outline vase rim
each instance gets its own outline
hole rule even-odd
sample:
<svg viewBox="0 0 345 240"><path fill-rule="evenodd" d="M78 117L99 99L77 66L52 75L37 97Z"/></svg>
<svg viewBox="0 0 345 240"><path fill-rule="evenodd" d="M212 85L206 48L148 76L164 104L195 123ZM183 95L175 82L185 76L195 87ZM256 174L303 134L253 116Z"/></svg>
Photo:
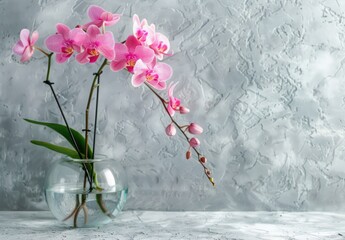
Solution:
<svg viewBox="0 0 345 240"><path fill-rule="evenodd" d="M91 159L90 157L90 159L86 159L74 158L67 156L63 157L64 160L75 162L84 162L88 163L97 162L108 160L112 160L113 159L108 157L108 156L100 154L98 154L94 157L96 158Z"/></svg>

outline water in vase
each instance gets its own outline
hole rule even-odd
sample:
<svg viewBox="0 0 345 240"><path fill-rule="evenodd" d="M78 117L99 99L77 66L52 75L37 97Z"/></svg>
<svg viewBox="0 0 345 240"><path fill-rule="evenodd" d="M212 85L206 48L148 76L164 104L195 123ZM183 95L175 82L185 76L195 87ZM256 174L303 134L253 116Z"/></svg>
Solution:
<svg viewBox="0 0 345 240"><path fill-rule="evenodd" d="M76 189L58 186L50 188L45 191L47 203L54 216L59 220L68 225L78 227L90 227L102 225L111 221L111 219L117 215L122 209L126 201L127 195L127 189L111 189L99 191L94 190L90 193L86 192L82 189Z"/></svg>

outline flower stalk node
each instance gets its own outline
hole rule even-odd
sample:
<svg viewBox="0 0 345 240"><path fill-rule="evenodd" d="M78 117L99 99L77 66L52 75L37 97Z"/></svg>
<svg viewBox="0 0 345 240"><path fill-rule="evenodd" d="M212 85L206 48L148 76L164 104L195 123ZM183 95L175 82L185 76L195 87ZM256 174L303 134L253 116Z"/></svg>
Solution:
<svg viewBox="0 0 345 240"><path fill-rule="evenodd" d="M93 75L98 77L99 76L104 72L102 71L98 72L93 73Z"/></svg>
<svg viewBox="0 0 345 240"><path fill-rule="evenodd" d="M54 84L55 83L48 80L46 80L42 82L50 86Z"/></svg>

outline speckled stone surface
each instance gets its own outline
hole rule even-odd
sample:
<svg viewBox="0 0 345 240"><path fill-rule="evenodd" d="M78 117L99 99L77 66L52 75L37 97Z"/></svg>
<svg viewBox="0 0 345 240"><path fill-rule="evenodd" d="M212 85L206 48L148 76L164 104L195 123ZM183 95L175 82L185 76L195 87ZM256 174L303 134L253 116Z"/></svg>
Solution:
<svg viewBox="0 0 345 240"><path fill-rule="evenodd" d="M207 156L218 187L213 189L205 178L198 163L183 159L188 146L181 137L167 138L164 131L170 120L163 113L160 103L143 87L135 89L130 85L130 76L124 72L116 74L106 69L102 79L97 152L116 158L126 166L130 179L128 209L175 210L312 210L345 211L345 93L345 1L339 0L130 0L123 1L90 0L0 0L0 173L0 210L28 210L47 209L43 198L43 181L46 171L56 156L48 151L30 144L31 138L61 144L67 143L47 129L23 122L24 117L46 121L62 122L50 90L42 82L45 76L45 59L37 53L29 64L20 64L18 58L11 56L11 48L17 39L21 28L37 29L41 35L37 45L42 45L45 38L55 32L55 24L60 21L72 27L87 20L86 9L91 4L97 4L108 10L124 14L122 20L111 29L117 41L122 41L132 30L131 18L134 13L156 25L156 29L169 37L175 55L165 60L174 68L173 81L180 81L175 93L193 110L182 122L197 121L206 129L201 137L202 151ZM69 64L52 64L52 80L72 127L80 130L84 128L84 110L92 74L98 66L81 67L71 59Z"/></svg>
<svg viewBox="0 0 345 240"><path fill-rule="evenodd" d="M299 240L345 240L345 214L325 212L211 212L163 212L141 211L126 211L111 223L103 227L88 229L78 229L68 228L55 221L49 212L0 212L0 240L16 240L20 239L31 240L74 240L81 239L100 240L104 239L121 240L196 240L259 240L263 239L270 240L280 239Z"/></svg>

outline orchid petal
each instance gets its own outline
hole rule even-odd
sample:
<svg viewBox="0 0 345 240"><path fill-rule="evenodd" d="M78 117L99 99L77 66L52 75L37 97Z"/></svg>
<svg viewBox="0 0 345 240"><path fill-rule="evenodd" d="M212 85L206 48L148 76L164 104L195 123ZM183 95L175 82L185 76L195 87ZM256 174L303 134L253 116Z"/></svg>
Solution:
<svg viewBox="0 0 345 240"><path fill-rule="evenodd" d="M174 116L175 112L175 110L171 107L170 103L167 107L167 109L169 113L170 116Z"/></svg>
<svg viewBox="0 0 345 240"><path fill-rule="evenodd" d="M64 24L60 23L59 22L56 26L57 32L62 35L65 40L67 40L69 37L70 28Z"/></svg>
<svg viewBox="0 0 345 240"><path fill-rule="evenodd" d="M116 55L115 59L119 61L120 60L125 59L127 54L128 54L128 49L126 45L119 43L115 43L115 51Z"/></svg>
<svg viewBox="0 0 345 240"><path fill-rule="evenodd" d="M152 62L151 62L147 64L148 68L153 69L154 69L155 66L157 62L157 59L155 58L153 58Z"/></svg>
<svg viewBox="0 0 345 240"><path fill-rule="evenodd" d="M68 57L65 57L64 54L59 53L57 54L56 55L56 62L59 63L63 63L67 61L68 59Z"/></svg>
<svg viewBox="0 0 345 240"><path fill-rule="evenodd" d="M144 83L146 79L145 74L146 73L142 73L140 74L134 74L132 77L132 81L131 81L133 86L136 87L140 86L140 84L141 86L143 82Z"/></svg>
<svg viewBox="0 0 345 240"><path fill-rule="evenodd" d="M30 45L33 46L35 44L39 37L39 35L37 31L34 31L32 34L30 42Z"/></svg>
<svg viewBox="0 0 345 240"><path fill-rule="evenodd" d="M151 23L150 27L155 33L155 26L156 25L152 24Z"/></svg>
<svg viewBox="0 0 345 240"><path fill-rule="evenodd" d="M135 36L131 35L127 38L125 45L126 43L127 49L128 47L128 52L133 53L135 50L137 46L141 45L140 43Z"/></svg>
<svg viewBox="0 0 345 240"><path fill-rule="evenodd" d="M147 63L153 62L152 61L155 55L153 50L147 47L141 46L137 46L134 52L134 54L144 62Z"/></svg>
<svg viewBox="0 0 345 240"><path fill-rule="evenodd" d="M96 38L99 33L100 35L100 31L98 27L94 25L90 25L87 29L87 33L92 40Z"/></svg>
<svg viewBox="0 0 345 240"><path fill-rule="evenodd" d="M115 51L113 47L110 47L101 45L101 46L98 47L98 51L106 58L110 61L112 61L115 57Z"/></svg>
<svg viewBox="0 0 345 240"><path fill-rule="evenodd" d="M99 20L103 12L105 12L105 10L104 9L100 7L95 5L91 5L90 7L89 5L88 12L88 16L89 16L91 20L96 21L94 20Z"/></svg>
<svg viewBox="0 0 345 240"><path fill-rule="evenodd" d="M134 14L133 17L133 33L135 34L136 29L140 27L140 20L137 14Z"/></svg>
<svg viewBox="0 0 345 240"><path fill-rule="evenodd" d="M157 73L159 76L160 81L166 81L171 78L173 71L171 67L167 64L166 63L162 63L160 62L155 65L154 69Z"/></svg>
<svg viewBox="0 0 345 240"><path fill-rule="evenodd" d="M82 26L81 28L86 31L87 30L89 26L94 25L98 27L101 27L103 23L103 21L99 19L100 20L95 20L87 23L83 25Z"/></svg>
<svg viewBox="0 0 345 240"><path fill-rule="evenodd" d="M91 56L87 57L89 58L89 63L93 63L96 62L99 57L99 55L94 55L96 56Z"/></svg>
<svg viewBox="0 0 345 240"><path fill-rule="evenodd" d="M30 31L27 29L22 29L20 33L20 39L23 45L24 46L25 46L29 45L30 41Z"/></svg>
<svg viewBox="0 0 345 240"><path fill-rule="evenodd" d="M79 53L76 57L76 59L80 64L84 64L89 62L88 55L87 51L83 51L85 52Z"/></svg>
<svg viewBox="0 0 345 240"><path fill-rule="evenodd" d="M32 47L28 46L29 47L26 47L24 51L20 60L21 62L25 62L29 60L32 56L34 51Z"/></svg>
<svg viewBox="0 0 345 240"><path fill-rule="evenodd" d="M156 55L156 56L158 60L162 60L164 56L163 54L159 53L157 54Z"/></svg>
<svg viewBox="0 0 345 240"><path fill-rule="evenodd" d="M55 34L50 36L45 40L45 44L50 51L57 52L61 52L61 49L63 45L64 41L63 36L59 34Z"/></svg>
<svg viewBox="0 0 345 240"><path fill-rule="evenodd" d="M149 69L147 67L140 58L139 60L137 60L135 65L133 71L135 74L144 72Z"/></svg>
<svg viewBox="0 0 345 240"><path fill-rule="evenodd" d="M175 84L172 82L169 84L168 90L168 94L169 98L172 98L173 97L173 93L174 89L178 83L177 81Z"/></svg>
<svg viewBox="0 0 345 240"><path fill-rule="evenodd" d="M167 89L166 88L166 82L158 82L157 84L153 85L156 89L161 90Z"/></svg>
<svg viewBox="0 0 345 240"><path fill-rule="evenodd" d="M112 48L114 48L115 44L115 42L114 37L112 32L107 32L104 34L98 34L100 35L95 38L100 42L101 46L106 46Z"/></svg>
<svg viewBox="0 0 345 240"><path fill-rule="evenodd" d="M111 70L113 70L115 72L122 70L124 67L125 69L126 64L126 60L121 60L119 61L112 61L110 65ZM117 53L116 54L117 56Z"/></svg>
<svg viewBox="0 0 345 240"><path fill-rule="evenodd" d="M69 34L69 39L72 40L73 40L74 44L80 46L83 44L86 39L87 35L83 30L79 28L74 28L76 29L72 29Z"/></svg>
<svg viewBox="0 0 345 240"><path fill-rule="evenodd" d="M24 46L20 40L13 46L12 50L15 54L20 55L22 55L24 51L26 46Z"/></svg>
<svg viewBox="0 0 345 240"><path fill-rule="evenodd" d="M148 34L145 42L147 45L151 45L155 40L155 31L153 29L155 28L148 27L144 27L144 30L147 31Z"/></svg>
<svg viewBox="0 0 345 240"><path fill-rule="evenodd" d="M120 20L121 16L120 14L112 14L112 18L114 18L110 21L105 21L105 26L111 26L115 24Z"/></svg>
<svg viewBox="0 0 345 240"><path fill-rule="evenodd" d="M164 43L167 47L166 53L167 52L168 52L170 48L170 43L167 37L161 33L157 33L155 34L156 38L154 45L155 44L159 44L160 42Z"/></svg>

